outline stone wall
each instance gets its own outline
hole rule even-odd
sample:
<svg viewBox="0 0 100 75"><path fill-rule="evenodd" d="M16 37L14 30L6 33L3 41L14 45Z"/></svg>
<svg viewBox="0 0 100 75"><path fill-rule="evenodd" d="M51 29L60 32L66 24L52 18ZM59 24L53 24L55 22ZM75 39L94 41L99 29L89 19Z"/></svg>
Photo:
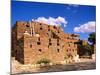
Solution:
<svg viewBox="0 0 100 75"><path fill-rule="evenodd" d="M48 59L53 63L60 63L61 61L68 60L65 58L71 58L73 61L73 59L77 54L77 45L73 43L76 42L77 42L79 37L79 35L71 34L67 34L62 31L60 26L56 27L58 26L47 25L42 23L31 21L33 22L17 22L16 25L16 39L14 39L15 37L12 38L12 41L16 40L17 46L13 46L14 50L15 48L16 50L17 51L13 52L17 60L22 63L27 64L33 64L38 63L36 62L44 58ZM14 29L13 32L15 32ZM15 44L14 42L13 44Z"/></svg>

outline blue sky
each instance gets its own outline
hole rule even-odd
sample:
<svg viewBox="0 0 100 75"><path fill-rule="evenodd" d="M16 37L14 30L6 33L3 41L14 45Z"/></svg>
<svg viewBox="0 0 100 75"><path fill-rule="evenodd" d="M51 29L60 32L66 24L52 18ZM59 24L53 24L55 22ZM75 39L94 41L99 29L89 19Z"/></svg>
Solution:
<svg viewBox="0 0 100 75"><path fill-rule="evenodd" d="M45 17L47 19L50 17L54 18L54 19L60 16L61 17L62 17L68 22L66 27L63 26L65 25L61 25L64 31L64 32L69 33L73 33L80 34L80 38L82 39L86 39L88 38L88 34L92 32L90 31L94 29L90 29L88 28L93 28L94 24L96 20L96 7L94 6L78 5L67 4L63 4L47 3L31 2L16 1L12 1L11 8L11 23L12 27L14 25L16 21L30 21L32 19L38 19L40 17ZM79 30L74 31L75 27L79 27L77 29ZM89 26L91 23L92 27ZM80 31L82 30L85 32ZM81 28L86 28L84 29ZM85 29L87 28L88 30Z"/></svg>

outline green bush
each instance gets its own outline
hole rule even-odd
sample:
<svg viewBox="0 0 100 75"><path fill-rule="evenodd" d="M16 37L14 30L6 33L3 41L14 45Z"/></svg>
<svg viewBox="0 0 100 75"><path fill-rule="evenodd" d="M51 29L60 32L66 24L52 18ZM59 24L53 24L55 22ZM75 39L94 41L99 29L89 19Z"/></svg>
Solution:
<svg viewBox="0 0 100 75"><path fill-rule="evenodd" d="M45 58L42 59L38 61L37 60L37 64L41 64L42 63L46 64L50 63L50 60Z"/></svg>

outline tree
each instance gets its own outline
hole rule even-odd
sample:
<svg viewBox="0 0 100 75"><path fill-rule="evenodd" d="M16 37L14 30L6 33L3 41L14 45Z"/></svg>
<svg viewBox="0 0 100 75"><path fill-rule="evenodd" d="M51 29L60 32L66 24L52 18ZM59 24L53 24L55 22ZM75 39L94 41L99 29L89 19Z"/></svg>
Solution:
<svg viewBox="0 0 100 75"><path fill-rule="evenodd" d="M92 53L93 55L93 50L92 46L88 44L86 45L78 44L78 52L79 56L87 56L85 57L89 56L91 58Z"/></svg>
<svg viewBox="0 0 100 75"><path fill-rule="evenodd" d="M91 45L94 45L96 42L96 33L94 32L90 34L89 35L88 41L93 44Z"/></svg>
<svg viewBox="0 0 100 75"><path fill-rule="evenodd" d="M86 53L87 51L90 56L93 54L93 50L92 46L88 44L89 45L85 45L84 47L86 51Z"/></svg>

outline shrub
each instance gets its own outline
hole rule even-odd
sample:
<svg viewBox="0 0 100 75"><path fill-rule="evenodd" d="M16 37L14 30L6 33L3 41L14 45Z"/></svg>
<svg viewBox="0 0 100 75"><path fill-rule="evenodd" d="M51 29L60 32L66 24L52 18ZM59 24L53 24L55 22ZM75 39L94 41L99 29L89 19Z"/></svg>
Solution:
<svg viewBox="0 0 100 75"><path fill-rule="evenodd" d="M45 63L44 64L50 63L50 60L45 58L42 58L44 59L40 59L38 62L37 60L37 64Z"/></svg>

